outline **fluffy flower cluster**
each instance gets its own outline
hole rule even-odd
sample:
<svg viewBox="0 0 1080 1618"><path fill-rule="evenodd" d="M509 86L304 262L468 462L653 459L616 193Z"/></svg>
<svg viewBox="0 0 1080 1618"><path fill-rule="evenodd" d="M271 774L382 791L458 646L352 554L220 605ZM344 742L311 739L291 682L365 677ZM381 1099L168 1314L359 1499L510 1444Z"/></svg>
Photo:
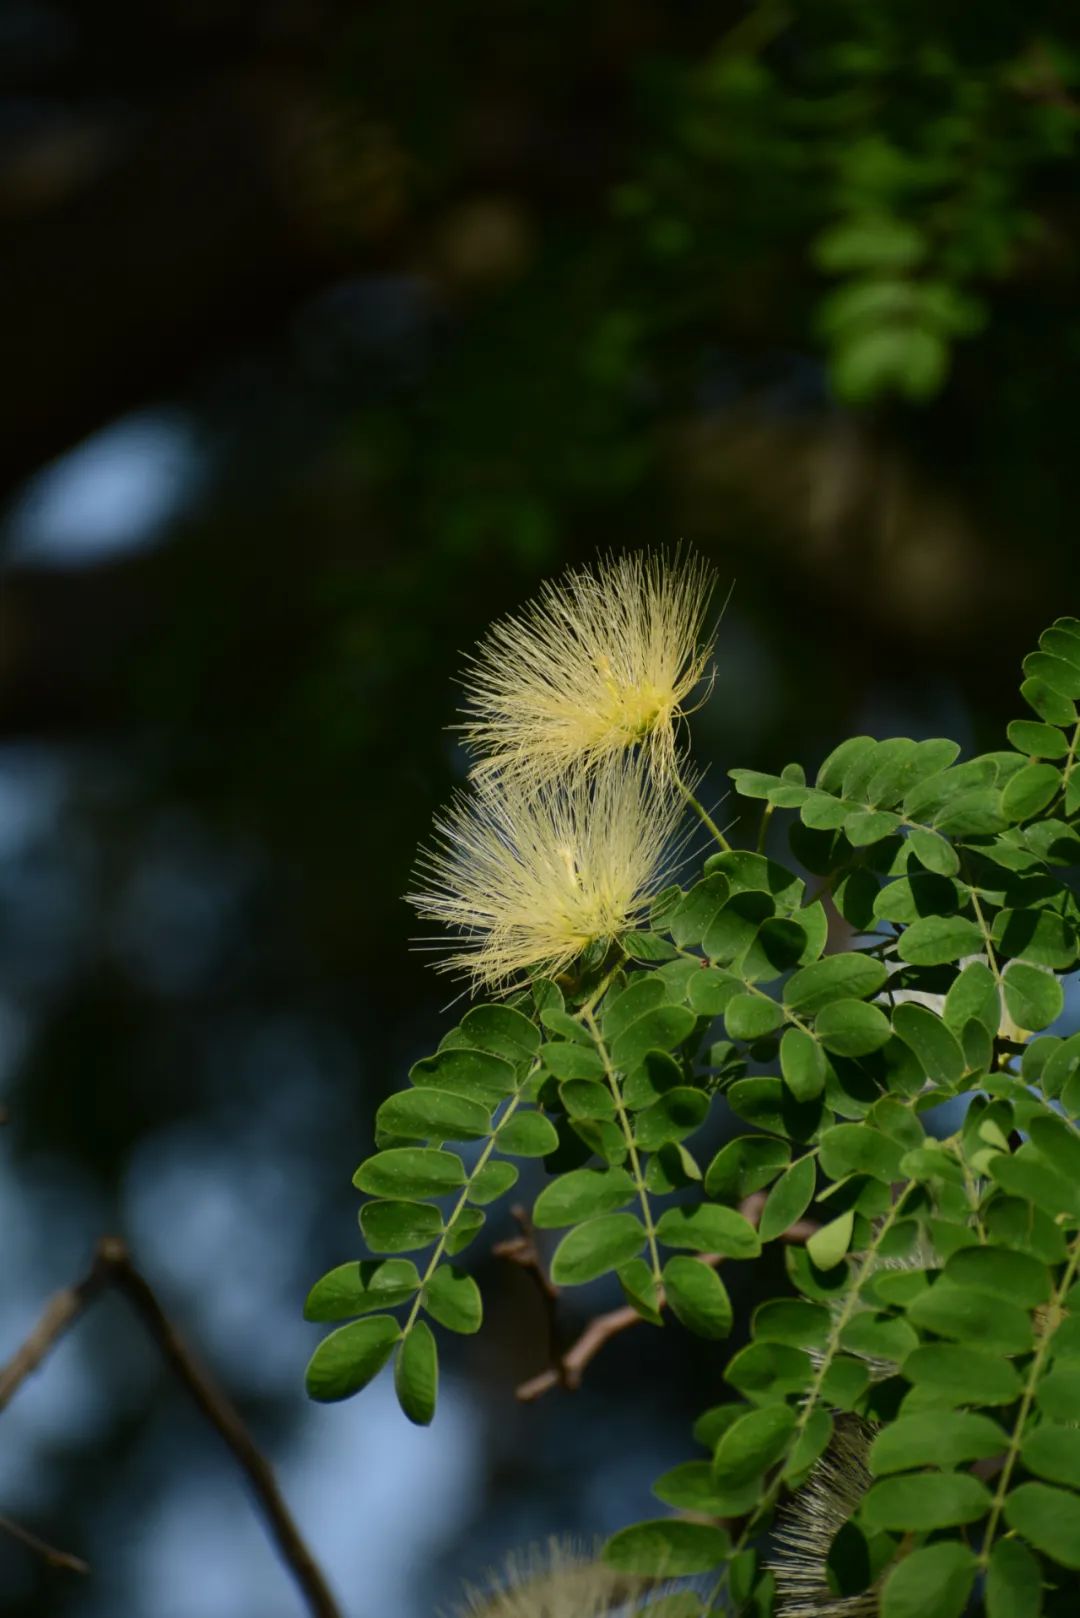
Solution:
<svg viewBox="0 0 1080 1618"><path fill-rule="evenodd" d="M509 1559L503 1576L489 1582L485 1587L467 1592L466 1605L458 1609L455 1618L601 1618L617 1612L620 1618L637 1618L648 1611L636 1595L641 1583L611 1570L594 1556L588 1556L553 1540L546 1550Z"/></svg>
<svg viewBox="0 0 1080 1618"><path fill-rule="evenodd" d="M662 774L674 766L677 723L707 667L712 646L701 644L701 632L713 585L709 569L699 559L631 554L609 560L596 568L569 572L561 582L545 584L537 601L494 625L473 658L465 683L467 722L460 728L477 759L473 772L478 779L503 773L533 783L552 779L581 764L589 768L640 744Z"/></svg>
<svg viewBox="0 0 1080 1618"><path fill-rule="evenodd" d="M407 896L421 916L450 929L458 943L436 965L470 975L473 989L506 990L528 972L560 973L590 946L616 938L638 924L660 884L680 810L675 733L688 697L703 677L709 653L698 641L712 582L706 567L692 559L626 556L565 576L522 613L495 626L474 657L466 684L466 740L474 754L473 785L436 823L436 844L419 859L416 890Z"/></svg>
<svg viewBox="0 0 1080 1618"><path fill-rule="evenodd" d="M835 1536L857 1509L873 1480L866 1463L876 1429L857 1415L838 1418L832 1440L783 1515L776 1533L771 1567L776 1581L778 1618L877 1618L880 1594L876 1586L849 1597L833 1594L828 1575L828 1556Z"/></svg>
<svg viewBox="0 0 1080 1618"><path fill-rule="evenodd" d="M436 823L437 847L421 855L418 871L422 886L408 897L422 916L440 921L457 932L459 947L436 963L441 970L469 973L477 986L504 987L540 964L553 975L565 970L591 943L617 937L641 921L681 811L677 799L629 757L613 761L591 779L581 774L564 783L549 783L530 792L518 784L488 785L469 797L460 797Z"/></svg>

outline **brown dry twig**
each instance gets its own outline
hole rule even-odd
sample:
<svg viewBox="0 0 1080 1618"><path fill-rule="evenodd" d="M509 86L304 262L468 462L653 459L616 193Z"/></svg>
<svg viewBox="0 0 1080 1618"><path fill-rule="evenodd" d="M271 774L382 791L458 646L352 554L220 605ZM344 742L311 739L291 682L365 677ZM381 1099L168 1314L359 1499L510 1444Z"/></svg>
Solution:
<svg viewBox="0 0 1080 1618"><path fill-rule="evenodd" d="M575 1385L570 1382L561 1345L558 1316L558 1301L561 1290L552 1283L543 1264L535 1239L535 1230L528 1212L522 1205L514 1205L510 1211L519 1228L521 1235L495 1244L493 1254L516 1264L532 1278L542 1300L547 1325L549 1361L558 1381L568 1388Z"/></svg>
<svg viewBox="0 0 1080 1618"><path fill-rule="evenodd" d="M573 1391L580 1387L586 1368L609 1340L641 1322L642 1316L629 1304L593 1318L570 1348L560 1354L555 1350L548 1368L518 1386L514 1395L519 1402L533 1402L558 1385ZM553 1286L543 1269L530 1234L531 1256L525 1260L515 1252L502 1255L540 1271L550 1312L550 1318L554 1318L558 1289ZM779 1236L780 1241L801 1246L817 1230L816 1223L803 1219L796 1222ZM759 1192L746 1197L739 1205L739 1211L752 1224L757 1226L767 1197ZM704 1255L700 1261L715 1268L723 1262L723 1255ZM666 1300L660 1288L658 1299L658 1308L665 1308ZM499 1245L505 1248L518 1248L520 1240Z"/></svg>
<svg viewBox="0 0 1080 1618"><path fill-rule="evenodd" d="M90 1573L89 1565L79 1557L53 1546L19 1524L0 1514L0 1531L24 1545L48 1565L54 1568L84 1575Z"/></svg>
<svg viewBox="0 0 1080 1618"><path fill-rule="evenodd" d="M53 1347L104 1290L114 1290L125 1297L143 1323L165 1361L226 1444L246 1478L284 1564L288 1567L314 1618L342 1618L339 1607L287 1507L272 1470L234 1406L192 1354L162 1308L148 1282L134 1265L124 1242L113 1236L98 1241L90 1270L80 1282L55 1294L23 1345L0 1371L0 1411L4 1408L27 1377L41 1364ZM20 1529L14 1535L51 1561L66 1557Z"/></svg>

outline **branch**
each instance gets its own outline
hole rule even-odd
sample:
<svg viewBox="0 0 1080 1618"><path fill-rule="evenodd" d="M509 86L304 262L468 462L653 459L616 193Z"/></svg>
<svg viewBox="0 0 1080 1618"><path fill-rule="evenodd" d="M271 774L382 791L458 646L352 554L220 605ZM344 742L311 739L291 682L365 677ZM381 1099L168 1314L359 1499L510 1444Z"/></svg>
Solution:
<svg viewBox="0 0 1080 1618"><path fill-rule="evenodd" d="M117 1237L104 1237L98 1241L91 1270L80 1283L57 1294L48 1304L36 1327L0 1374L0 1411L88 1306L106 1287L121 1293L137 1313L166 1362L226 1444L249 1483L282 1559L290 1570L314 1618L341 1618L340 1610L286 1505L272 1470L233 1405L194 1358L162 1308L151 1287L132 1262L125 1244Z"/></svg>
<svg viewBox="0 0 1080 1618"><path fill-rule="evenodd" d="M52 1567L85 1575L90 1571L88 1564L80 1558L68 1552L58 1549L7 1517L0 1515L0 1531L21 1543Z"/></svg>
<svg viewBox="0 0 1080 1618"><path fill-rule="evenodd" d="M514 1205L511 1212L521 1231L520 1235L495 1244L492 1250L494 1254L518 1265L531 1276L541 1297L547 1324L549 1359L558 1380L566 1387L577 1386L569 1380L565 1356L561 1353L558 1314L559 1288L552 1283L542 1262L535 1238L535 1230L528 1212L522 1205Z"/></svg>
<svg viewBox="0 0 1080 1618"><path fill-rule="evenodd" d="M573 1391L580 1387L587 1367L609 1340L639 1323L643 1318L633 1306L626 1305L593 1318L570 1348L556 1358L545 1370L518 1386L515 1395L519 1402L533 1402L557 1385ZM777 1238L782 1242L801 1245L817 1230L817 1224L806 1219L797 1221ZM738 1210L756 1228L766 1201L764 1193L755 1193L743 1200ZM710 1267L718 1267L723 1261L723 1255L706 1255L699 1260ZM658 1308L666 1307L666 1298L661 1287L658 1294ZM545 1275L545 1284L554 1298L559 1295Z"/></svg>

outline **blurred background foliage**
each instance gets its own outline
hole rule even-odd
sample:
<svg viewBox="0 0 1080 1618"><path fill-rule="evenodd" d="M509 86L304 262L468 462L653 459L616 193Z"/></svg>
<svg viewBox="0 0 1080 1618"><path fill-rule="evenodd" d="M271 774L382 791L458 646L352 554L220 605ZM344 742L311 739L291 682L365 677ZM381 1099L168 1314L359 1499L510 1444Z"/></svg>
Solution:
<svg viewBox="0 0 1080 1618"><path fill-rule="evenodd" d="M373 1108L439 1035L440 991L407 949L411 918L398 897L431 813L464 770L452 733L455 670L486 622L595 549L687 540L714 560L725 596L715 695L695 729L715 800L728 766L815 762L852 728L996 743L1016 704L1017 664L1046 620L1076 608L1080 17L1066 0L971 5L587 0L338 3L334 0L10 0L1 17L0 292L4 584L0 600L0 1097L0 1202L5 1214L0 1356L14 1350L50 1290L79 1274L100 1231L117 1229L263 1439L349 1614L419 1618L508 1546L558 1529L600 1534L648 1511L647 1479L685 1454L685 1422L716 1395L716 1357L673 1332L624 1334L581 1395L517 1409L512 1385L538 1368L541 1321L522 1275L484 1264L493 1327L463 1349L435 1431L416 1435L374 1391L338 1412L305 1404L301 1370L317 1333L298 1318L308 1282L359 1249L350 1174L369 1149ZM0 1537L0 1615L276 1618L299 1610L212 1435L203 1433L118 1303L102 1303L2 1417L0 1509L91 1560L88 1581L50 1572Z"/></svg>

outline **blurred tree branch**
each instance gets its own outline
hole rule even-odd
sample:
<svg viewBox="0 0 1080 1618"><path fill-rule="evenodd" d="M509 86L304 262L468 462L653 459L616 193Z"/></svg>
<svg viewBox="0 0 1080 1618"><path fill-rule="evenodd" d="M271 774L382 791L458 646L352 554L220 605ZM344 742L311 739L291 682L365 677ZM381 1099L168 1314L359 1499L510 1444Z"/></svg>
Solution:
<svg viewBox="0 0 1080 1618"><path fill-rule="evenodd" d="M518 1402L533 1402L558 1385L572 1391L580 1387L588 1365L611 1339L642 1321L642 1315L632 1305L626 1305L593 1318L570 1347L560 1354L553 1346L549 1367L516 1387ZM544 1297L549 1319L549 1340L556 1345L554 1321L559 1289L552 1284L541 1263L530 1224L521 1237L500 1243L493 1251L534 1274ZM818 1227L815 1222L802 1218L776 1238L788 1244L803 1244ZM754 1193L740 1202L739 1211L756 1228L766 1201L764 1193ZM712 1268L723 1263L723 1255L705 1255L699 1260ZM658 1297L658 1308L663 1309L667 1304L661 1288ZM521 1209L514 1209L514 1217L521 1223Z"/></svg>
<svg viewBox="0 0 1080 1618"><path fill-rule="evenodd" d="M0 1514L0 1532L22 1544L52 1568L84 1574L90 1573L89 1565L79 1557L51 1545L19 1524Z"/></svg>
<svg viewBox="0 0 1080 1618"><path fill-rule="evenodd" d="M96 1298L108 1289L120 1293L134 1309L168 1365L231 1452L250 1485L273 1542L304 1597L313 1618L341 1618L340 1608L288 1509L271 1468L233 1404L194 1357L161 1306L151 1286L134 1265L123 1240L108 1235L98 1240L90 1269L80 1282L59 1292L50 1300L34 1328L7 1364L0 1369L0 1412ZM37 1541L32 1547L51 1560L67 1556ZM35 1538L0 1519L0 1523L28 1544ZM67 1557L67 1566L78 1561Z"/></svg>

